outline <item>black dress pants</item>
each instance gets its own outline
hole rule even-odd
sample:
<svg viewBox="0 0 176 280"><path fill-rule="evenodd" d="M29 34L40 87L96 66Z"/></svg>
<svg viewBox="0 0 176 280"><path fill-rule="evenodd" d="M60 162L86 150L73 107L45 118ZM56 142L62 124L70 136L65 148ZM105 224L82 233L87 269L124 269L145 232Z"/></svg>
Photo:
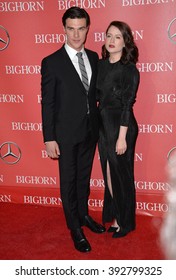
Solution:
<svg viewBox="0 0 176 280"><path fill-rule="evenodd" d="M66 220L67 226L70 230L74 230L81 227L83 224L84 217L88 214L88 200L90 192L90 179L93 162L96 147L96 143L92 141L89 133L85 139L79 143L73 144L68 143L64 143L59 144L60 150L59 164L60 178L60 185L61 197L65 216Z"/></svg>

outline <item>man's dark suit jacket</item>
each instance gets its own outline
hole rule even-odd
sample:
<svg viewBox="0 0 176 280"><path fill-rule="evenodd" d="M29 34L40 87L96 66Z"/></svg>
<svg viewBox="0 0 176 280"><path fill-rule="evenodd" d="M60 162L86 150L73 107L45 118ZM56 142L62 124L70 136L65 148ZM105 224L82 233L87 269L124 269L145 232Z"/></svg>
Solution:
<svg viewBox="0 0 176 280"><path fill-rule="evenodd" d="M42 118L44 142L56 140L59 143L77 143L83 140L87 132L87 95L83 85L79 76L66 51L63 45L63 47L54 53L46 57L42 61L42 65L41 69L42 79L41 83L42 89ZM98 112L95 92L96 86L98 54L85 48L92 70L92 74L88 96L90 111L89 117L90 121L90 126L93 138L96 142L98 138Z"/></svg>

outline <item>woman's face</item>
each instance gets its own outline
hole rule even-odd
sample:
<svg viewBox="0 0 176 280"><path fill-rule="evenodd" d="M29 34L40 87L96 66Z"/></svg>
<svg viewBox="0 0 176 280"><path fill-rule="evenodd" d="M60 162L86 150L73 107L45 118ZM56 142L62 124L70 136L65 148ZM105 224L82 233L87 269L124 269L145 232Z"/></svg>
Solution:
<svg viewBox="0 0 176 280"><path fill-rule="evenodd" d="M108 30L107 34L106 35L105 46L107 50L110 54L116 54L120 56L118 57L121 57L123 48L125 45L123 37L121 31L116 27L112 25Z"/></svg>

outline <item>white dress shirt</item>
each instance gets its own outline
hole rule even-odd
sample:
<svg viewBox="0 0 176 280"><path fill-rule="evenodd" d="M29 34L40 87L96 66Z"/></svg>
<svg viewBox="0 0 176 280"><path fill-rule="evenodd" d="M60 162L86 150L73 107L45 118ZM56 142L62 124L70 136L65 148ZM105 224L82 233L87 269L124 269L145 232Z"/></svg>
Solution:
<svg viewBox="0 0 176 280"><path fill-rule="evenodd" d="M76 54L79 52L69 46L68 44L65 44L65 49L69 56L76 70L79 75L81 80L82 80L82 78L78 62L78 58ZM84 61L85 67L87 72L89 84L90 86L90 83L92 72L89 60L88 59L87 55L83 47L82 50L79 51L83 53L83 55L82 56Z"/></svg>

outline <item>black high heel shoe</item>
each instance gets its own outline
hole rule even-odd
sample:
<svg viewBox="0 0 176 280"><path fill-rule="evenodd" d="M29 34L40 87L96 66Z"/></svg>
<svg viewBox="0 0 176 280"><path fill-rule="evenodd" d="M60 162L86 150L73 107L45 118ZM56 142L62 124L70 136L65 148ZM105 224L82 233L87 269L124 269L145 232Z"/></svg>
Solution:
<svg viewBox="0 0 176 280"><path fill-rule="evenodd" d="M110 226L108 230L107 231L107 232L111 233L114 232L112 233L117 232L118 232L119 228L119 225L118 227Z"/></svg>
<svg viewBox="0 0 176 280"><path fill-rule="evenodd" d="M118 230L120 231L115 231L112 236L112 238L118 238L126 236L128 232L123 230L123 229Z"/></svg>

